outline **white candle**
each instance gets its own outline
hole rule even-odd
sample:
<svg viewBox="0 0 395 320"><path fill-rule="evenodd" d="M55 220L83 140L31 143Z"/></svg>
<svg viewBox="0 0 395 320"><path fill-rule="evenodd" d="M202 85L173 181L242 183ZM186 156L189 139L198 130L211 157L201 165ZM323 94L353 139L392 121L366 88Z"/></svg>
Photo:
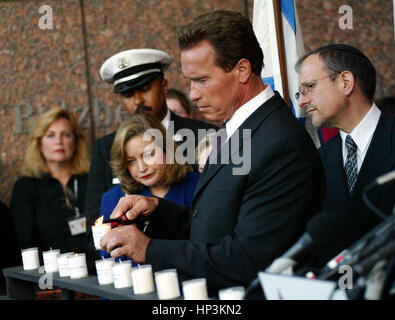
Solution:
<svg viewBox="0 0 395 320"><path fill-rule="evenodd" d="M129 260L127 261L122 261L114 263L112 267L112 274L114 283L114 287L118 289L121 288L125 288L132 287L132 280L131 276L132 268L131 261Z"/></svg>
<svg viewBox="0 0 395 320"><path fill-rule="evenodd" d="M222 300L243 300L245 292L245 288L242 286L233 286L235 287L231 287L219 290L219 299Z"/></svg>
<svg viewBox="0 0 395 320"><path fill-rule="evenodd" d="M62 277L69 277L68 261L67 258L74 255L74 252L67 252L69 253L64 253L59 255L57 259L58 263L59 271L59 276Z"/></svg>
<svg viewBox="0 0 395 320"><path fill-rule="evenodd" d="M112 274L112 267L115 261L114 258L106 258L108 259L96 260L95 262L98 279L99 284L102 285L106 285L114 283L113 277Z"/></svg>
<svg viewBox="0 0 395 320"><path fill-rule="evenodd" d="M103 216L101 216L97 221L96 219L95 225L92 226L92 232L95 248L97 250L104 249L100 246L100 242L102 238L105 234L111 230L111 224L103 224Z"/></svg>
<svg viewBox="0 0 395 320"><path fill-rule="evenodd" d="M135 295L136 294L143 294L150 293L155 291L154 287L154 283L152 271L152 266L150 265L140 265L137 267L133 268L132 273L132 278L134 290Z"/></svg>
<svg viewBox="0 0 395 320"><path fill-rule="evenodd" d="M206 283L206 279L204 278L199 278L195 279L189 280L182 282L182 283L184 298L186 300L207 300L208 298L207 288Z"/></svg>
<svg viewBox="0 0 395 320"><path fill-rule="evenodd" d="M39 258L38 247L33 247L35 248L30 248L21 250L22 259L23 265L23 269L26 270L31 270L38 269L40 266Z"/></svg>
<svg viewBox="0 0 395 320"><path fill-rule="evenodd" d="M75 255L67 257L69 273L71 279L83 278L88 276L85 253L84 255L84 253L79 254L77 252Z"/></svg>
<svg viewBox="0 0 395 320"><path fill-rule="evenodd" d="M160 271L154 273L156 286L159 300L173 299L180 296L180 292L178 278L176 269L169 269Z"/></svg>
<svg viewBox="0 0 395 320"><path fill-rule="evenodd" d="M60 250L58 249L54 249L56 250L49 249L51 250L43 252L44 270L48 273L53 272L58 272L59 268L57 259L60 254Z"/></svg>

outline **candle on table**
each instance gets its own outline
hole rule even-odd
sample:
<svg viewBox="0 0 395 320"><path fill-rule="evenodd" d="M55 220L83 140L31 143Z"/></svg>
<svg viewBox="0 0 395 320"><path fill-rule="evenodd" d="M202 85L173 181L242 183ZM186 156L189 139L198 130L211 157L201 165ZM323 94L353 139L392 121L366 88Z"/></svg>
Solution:
<svg viewBox="0 0 395 320"><path fill-rule="evenodd" d="M67 257L69 273L70 278L73 279L81 278L86 277L88 276L85 253L84 255L84 253L79 254L77 253L75 254Z"/></svg>
<svg viewBox="0 0 395 320"><path fill-rule="evenodd" d="M208 298L207 288L206 283L206 279L204 278L199 278L195 279L189 280L182 282L182 283L184 298L186 300L207 300Z"/></svg>
<svg viewBox="0 0 395 320"><path fill-rule="evenodd" d="M111 224L103 224L103 220L104 216L101 216L100 218L96 220L95 225L94 224L91 228L95 247L96 250L104 249L100 246L100 242L102 238L105 234L111 230Z"/></svg>
<svg viewBox="0 0 395 320"><path fill-rule="evenodd" d="M30 248L21 250L22 259L23 265L23 269L26 270L31 270L38 269L40 266L39 258L38 247L33 247L35 248Z"/></svg>
<svg viewBox="0 0 395 320"><path fill-rule="evenodd" d="M150 293L155 291L152 270L152 266L150 265L138 265L138 267L133 268L132 273L132 280L135 294L143 294Z"/></svg>
<svg viewBox="0 0 395 320"><path fill-rule="evenodd" d="M236 286L232 287L226 288L219 290L219 299L222 300L243 300L245 292L245 288L242 286Z"/></svg>
<svg viewBox="0 0 395 320"><path fill-rule="evenodd" d="M160 271L154 273L156 286L159 300L173 299L180 296L180 292L178 278L176 269L169 269Z"/></svg>
<svg viewBox="0 0 395 320"><path fill-rule="evenodd" d="M115 262L112 266L112 275L114 283L114 287L118 289L121 288L125 288L132 287L133 284L131 275L132 269L131 260L126 260L128 261L123 261Z"/></svg>
<svg viewBox="0 0 395 320"><path fill-rule="evenodd" d="M52 248L50 248L50 250L43 252L44 269L46 273L54 272L58 272L59 268L57 259L60 254L60 250L58 249L52 250Z"/></svg>
<svg viewBox="0 0 395 320"><path fill-rule="evenodd" d="M99 284L102 285L106 285L114 283L113 277L112 274L112 267L115 261L114 258L110 258L104 259L103 257L103 259L95 261L96 268L98 279Z"/></svg>
<svg viewBox="0 0 395 320"><path fill-rule="evenodd" d="M57 259L59 268L59 276L62 277L69 277L68 261L67 258L74 255L74 252L68 252L66 253L60 254Z"/></svg>

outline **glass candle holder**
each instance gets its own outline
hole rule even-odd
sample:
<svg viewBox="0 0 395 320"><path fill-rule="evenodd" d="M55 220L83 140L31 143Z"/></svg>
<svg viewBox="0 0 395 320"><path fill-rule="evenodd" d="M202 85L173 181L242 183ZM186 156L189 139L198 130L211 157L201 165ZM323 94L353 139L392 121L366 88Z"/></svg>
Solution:
<svg viewBox="0 0 395 320"><path fill-rule="evenodd" d="M150 293L155 291L152 270L152 266L150 265L138 265L137 267L133 268L132 273L132 278L134 289L134 293L137 294L143 294Z"/></svg>
<svg viewBox="0 0 395 320"><path fill-rule="evenodd" d="M132 287L133 284L131 275L132 269L131 261L129 260L125 261L115 262L112 267L112 274L114 282L114 287L118 289L121 288L125 288Z"/></svg>
<svg viewBox="0 0 395 320"><path fill-rule="evenodd" d="M23 269L26 270L34 270L39 268L40 266L38 247L32 247L34 248L22 249L21 252L23 265Z"/></svg>
<svg viewBox="0 0 395 320"><path fill-rule="evenodd" d="M72 256L68 256L67 259L68 263L69 275L71 279L76 279L86 277L88 276L87 266L86 262L86 258L84 253L80 253L80 254L77 253Z"/></svg>
<svg viewBox="0 0 395 320"><path fill-rule="evenodd" d="M244 299L245 289L243 286L236 286L232 287L226 288L219 290L219 299L222 300L242 300Z"/></svg>
<svg viewBox="0 0 395 320"><path fill-rule="evenodd" d="M112 268L115 261L114 258L108 258L106 259L96 260L95 263L97 273L98 281L100 285L104 285L113 284L114 282L112 272Z"/></svg>
<svg viewBox="0 0 395 320"><path fill-rule="evenodd" d="M160 271L154 273L156 286L159 300L163 300L172 299L176 298L180 296L180 292L178 278L176 269L168 269Z"/></svg>
<svg viewBox="0 0 395 320"><path fill-rule="evenodd" d="M53 249L46 251L43 252L43 254L44 268L45 272L50 273L57 272L59 271L58 260L57 261L59 254L60 256L60 251L59 249L51 250Z"/></svg>
<svg viewBox="0 0 395 320"><path fill-rule="evenodd" d="M182 282L182 285L184 297L185 300L206 300L208 299L208 295L206 282L206 278L198 278L196 279L188 280Z"/></svg>

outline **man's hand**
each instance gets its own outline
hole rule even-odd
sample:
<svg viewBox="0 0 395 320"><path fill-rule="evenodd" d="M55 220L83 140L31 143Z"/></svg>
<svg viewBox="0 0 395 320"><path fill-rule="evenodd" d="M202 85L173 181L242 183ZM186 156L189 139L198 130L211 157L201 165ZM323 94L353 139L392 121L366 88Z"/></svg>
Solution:
<svg viewBox="0 0 395 320"><path fill-rule="evenodd" d="M143 216L147 216L153 212L157 208L158 204L158 199L155 197L148 197L137 195L126 195L120 199L117 205L113 211L110 218L116 218L125 214L126 218L130 220L134 220L136 218L141 215Z"/></svg>
<svg viewBox="0 0 395 320"><path fill-rule="evenodd" d="M132 259L136 263L144 263L146 258L146 249L150 240L150 238L146 236L137 228L135 224L125 226L121 226L113 229L102 237L100 244L104 250L108 251L112 255L110 256L115 258L126 255Z"/></svg>

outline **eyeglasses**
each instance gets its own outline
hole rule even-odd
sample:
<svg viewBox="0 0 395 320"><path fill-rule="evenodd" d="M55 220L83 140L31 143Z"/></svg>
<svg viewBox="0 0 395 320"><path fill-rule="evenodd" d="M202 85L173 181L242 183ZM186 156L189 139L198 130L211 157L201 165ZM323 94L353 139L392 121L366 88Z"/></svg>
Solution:
<svg viewBox="0 0 395 320"><path fill-rule="evenodd" d="M314 80L311 81L305 84L302 84L298 92L295 93L295 96L296 100L299 100L300 96L303 95L305 96L306 95L313 90L317 82L324 79L329 78L342 72L336 72L327 76Z"/></svg>

